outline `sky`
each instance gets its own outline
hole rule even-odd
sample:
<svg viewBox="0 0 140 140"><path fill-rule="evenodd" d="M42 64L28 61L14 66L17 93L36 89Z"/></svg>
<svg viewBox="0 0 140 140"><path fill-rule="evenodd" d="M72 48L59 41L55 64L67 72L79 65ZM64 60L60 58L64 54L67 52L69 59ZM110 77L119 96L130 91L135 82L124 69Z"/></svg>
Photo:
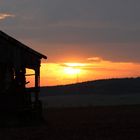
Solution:
<svg viewBox="0 0 140 140"><path fill-rule="evenodd" d="M140 1L138 0L21 0L23 1L15 0L10 1L8 0L0 0L0 29L30 47L48 56L47 62L44 59L41 69L41 76L42 80L41 85L52 85L65 84L90 80L106 78L123 77L133 77L140 76L139 67L140 69L140 7L139 9ZM71 73L66 70L66 68L72 68ZM76 65L72 66L70 65L74 62Z"/></svg>

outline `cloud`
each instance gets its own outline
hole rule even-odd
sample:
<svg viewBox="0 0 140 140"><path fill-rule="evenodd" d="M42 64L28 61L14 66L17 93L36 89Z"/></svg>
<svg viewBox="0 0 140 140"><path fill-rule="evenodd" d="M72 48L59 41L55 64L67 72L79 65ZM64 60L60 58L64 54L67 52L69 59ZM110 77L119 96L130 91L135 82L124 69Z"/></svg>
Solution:
<svg viewBox="0 0 140 140"><path fill-rule="evenodd" d="M58 66L65 67L80 68L83 68L87 66L89 64L85 63L59 63L61 64L58 64Z"/></svg>
<svg viewBox="0 0 140 140"><path fill-rule="evenodd" d="M0 13L0 20L3 20L7 18L12 17L12 18L16 16L15 15L6 13Z"/></svg>
<svg viewBox="0 0 140 140"><path fill-rule="evenodd" d="M128 73L133 76L136 75L138 76L140 72L139 73L140 65L140 64L127 62L113 62L106 60L102 59L100 62L94 61L95 60L100 58L96 57L92 57L94 58L90 58L93 59L93 61L87 61L80 63L51 63L52 64L59 68L57 68L54 69L56 72L56 69L60 68L62 69L66 68L70 68L79 69L86 73L87 72L89 72L93 74L94 76L94 73L99 73L104 76L112 74L112 77L114 73L114 77L116 75L122 74L123 75L127 75ZM48 63L49 66L51 64L49 63ZM52 70L53 72L53 68Z"/></svg>
<svg viewBox="0 0 140 140"><path fill-rule="evenodd" d="M101 62L103 59L100 57L90 57L86 59L89 61L96 62Z"/></svg>

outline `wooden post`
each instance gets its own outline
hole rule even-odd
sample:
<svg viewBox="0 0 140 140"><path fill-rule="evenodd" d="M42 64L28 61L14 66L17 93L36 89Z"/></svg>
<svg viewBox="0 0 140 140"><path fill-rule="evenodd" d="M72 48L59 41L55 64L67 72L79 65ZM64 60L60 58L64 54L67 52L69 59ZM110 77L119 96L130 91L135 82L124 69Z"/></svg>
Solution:
<svg viewBox="0 0 140 140"><path fill-rule="evenodd" d="M35 102L37 103L39 99L39 95L37 94L39 94L40 80L40 67L39 67L35 69Z"/></svg>

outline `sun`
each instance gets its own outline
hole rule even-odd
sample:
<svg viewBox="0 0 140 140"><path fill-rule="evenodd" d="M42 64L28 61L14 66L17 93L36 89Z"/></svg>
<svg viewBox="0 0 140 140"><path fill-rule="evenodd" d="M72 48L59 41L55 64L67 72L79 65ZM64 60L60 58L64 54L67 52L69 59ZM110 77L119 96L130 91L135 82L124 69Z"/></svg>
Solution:
<svg viewBox="0 0 140 140"><path fill-rule="evenodd" d="M82 64L78 63L65 63L64 72L64 73L72 76L72 75L76 75L80 73L81 73L81 68L80 68Z"/></svg>
<svg viewBox="0 0 140 140"><path fill-rule="evenodd" d="M70 67L66 67L65 69L64 67L64 73L71 75L79 74L81 70L77 68Z"/></svg>

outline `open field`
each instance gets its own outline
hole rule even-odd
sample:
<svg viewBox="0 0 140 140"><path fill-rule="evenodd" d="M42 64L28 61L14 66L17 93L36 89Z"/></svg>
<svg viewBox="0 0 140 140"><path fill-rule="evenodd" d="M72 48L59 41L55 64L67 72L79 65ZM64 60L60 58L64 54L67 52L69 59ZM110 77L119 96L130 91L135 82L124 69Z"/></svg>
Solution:
<svg viewBox="0 0 140 140"><path fill-rule="evenodd" d="M5 140L9 139L9 140L13 139L20 140L126 140L139 140L140 138L140 105L122 105L120 106L100 106L92 107L58 108L49 108L48 110L44 110L43 116L46 121L43 123L44 124L25 127L16 127L4 128L0 128L0 139Z"/></svg>
<svg viewBox="0 0 140 140"><path fill-rule="evenodd" d="M54 107L54 108L71 107L85 107L98 106L102 106L125 105L132 105L139 104L140 102L140 94L138 93L132 94L132 93L130 94L111 94L113 95L105 94L102 95L98 94L73 94L63 95L47 96L41 97L41 99L43 103L43 107L46 108Z"/></svg>

